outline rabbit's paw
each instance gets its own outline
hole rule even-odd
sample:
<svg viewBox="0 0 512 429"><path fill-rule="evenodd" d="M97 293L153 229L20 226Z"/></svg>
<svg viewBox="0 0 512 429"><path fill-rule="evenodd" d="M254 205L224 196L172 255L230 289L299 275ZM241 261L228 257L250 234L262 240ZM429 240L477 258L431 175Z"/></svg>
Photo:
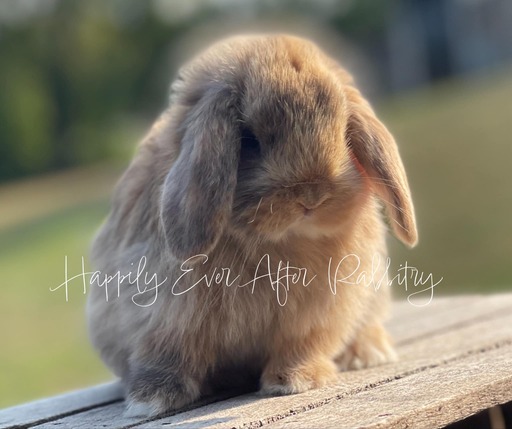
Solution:
<svg viewBox="0 0 512 429"><path fill-rule="evenodd" d="M167 368L138 367L131 371L127 384L127 408L125 414L128 417L140 416L144 417L157 415L181 408L193 402L199 398L200 394L200 384L194 378L185 376L174 370Z"/></svg>
<svg viewBox="0 0 512 429"><path fill-rule="evenodd" d="M387 363L394 362L398 359L393 347L389 335L381 325L371 325L363 328L359 331L354 340L335 361L340 371L353 370L376 366Z"/></svg>
<svg viewBox="0 0 512 429"><path fill-rule="evenodd" d="M321 387L337 379L337 369L333 362L326 358L322 358L294 366L287 366L277 362L271 363L265 368L261 378L261 388L259 392L262 395L283 395L294 394Z"/></svg>

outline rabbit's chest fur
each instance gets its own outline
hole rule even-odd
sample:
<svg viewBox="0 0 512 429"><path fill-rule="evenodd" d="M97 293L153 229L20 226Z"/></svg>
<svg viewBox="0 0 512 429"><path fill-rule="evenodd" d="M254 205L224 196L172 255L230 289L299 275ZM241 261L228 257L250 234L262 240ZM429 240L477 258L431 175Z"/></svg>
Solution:
<svg viewBox="0 0 512 429"><path fill-rule="evenodd" d="M158 343L160 348L175 347L191 359L200 355L213 366L239 365L245 362L250 366L261 367L280 341L304 337L314 330L330 329L335 325L339 325L338 329L355 330L365 312L372 312L373 304L378 298L371 299L372 294L383 297L382 291L377 294L372 285L354 284L335 284L341 278L354 278L351 274L364 269L370 270L368 246L355 249L349 250L338 240L331 239L310 244L307 252L293 243L288 246L263 246L251 256L241 256L226 260L225 252L236 255L236 248L227 250L224 244L222 253L212 252L210 256L198 255L194 264L175 263L166 274L168 280L161 290L149 323L140 327L146 333L140 336L145 342ZM349 253L358 254L358 259L350 258L339 264ZM343 347L342 338L347 336L341 335L338 350ZM374 251L383 252L375 244Z"/></svg>

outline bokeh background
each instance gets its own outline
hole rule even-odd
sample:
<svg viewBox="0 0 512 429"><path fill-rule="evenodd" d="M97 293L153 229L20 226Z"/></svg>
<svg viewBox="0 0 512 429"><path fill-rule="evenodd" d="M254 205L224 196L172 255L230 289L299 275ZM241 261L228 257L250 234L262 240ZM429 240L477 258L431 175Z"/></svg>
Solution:
<svg viewBox="0 0 512 429"><path fill-rule="evenodd" d="M169 83L180 63L214 40L232 33L258 31L290 32L312 38L350 69L399 143L415 200L421 244L409 251L390 238L394 266L407 262L443 281L436 287L435 294L464 293L489 293L511 289L512 281L512 2L508 0L301 0L1 0L0 11L0 407L104 381L111 378L89 346L84 323L84 296L80 282L71 283L68 303L62 290L49 291L64 281L64 260L67 255L70 275L80 272L82 255L87 258L90 239L108 212L108 198L114 182L128 162L139 139L166 104ZM396 296L408 295L397 287Z"/></svg>

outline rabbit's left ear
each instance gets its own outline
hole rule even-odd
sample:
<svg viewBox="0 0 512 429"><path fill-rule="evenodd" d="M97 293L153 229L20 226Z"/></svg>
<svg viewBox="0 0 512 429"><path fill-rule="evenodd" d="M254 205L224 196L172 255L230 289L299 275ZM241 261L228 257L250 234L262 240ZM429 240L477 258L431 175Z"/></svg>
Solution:
<svg viewBox="0 0 512 429"><path fill-rule="evenodd" d="M394 139L388 130L377 118L370 105L354 87L349 84L346 91L346 95L349 108L346 134L348 143L354 155L366 172L376 193L384 203L387 215L390 220L391 227L396 237L412 248L417 242L417 233L414 210L406 174Z"/></svg>
<svg viewBox="0 0 512 429"><path fill-rule="evenodd" d="M167 242L171 251L178 259L183 260L195 255L208 252L214 247L225 228L231 214L234 192L237 181L237 170L240 148L240 138L235 110L231 104L231 97L227 90L213 86L205 91L195 105L191 107L179 129L182 133L180 154L168 173L163 186L160 215Z"/></svg>

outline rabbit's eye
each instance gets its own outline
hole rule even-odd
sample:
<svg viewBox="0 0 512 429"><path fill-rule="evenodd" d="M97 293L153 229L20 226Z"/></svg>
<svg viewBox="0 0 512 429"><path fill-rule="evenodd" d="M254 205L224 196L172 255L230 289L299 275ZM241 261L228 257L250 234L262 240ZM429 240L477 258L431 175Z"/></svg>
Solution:
<svg viewBox="0 0 512 429"><path fill-rule="evenodd" d="M241 132L241 160L248 160L258 158L261 154L261 148L260 143L256 137L249 128L243 128Z"/></svg>

